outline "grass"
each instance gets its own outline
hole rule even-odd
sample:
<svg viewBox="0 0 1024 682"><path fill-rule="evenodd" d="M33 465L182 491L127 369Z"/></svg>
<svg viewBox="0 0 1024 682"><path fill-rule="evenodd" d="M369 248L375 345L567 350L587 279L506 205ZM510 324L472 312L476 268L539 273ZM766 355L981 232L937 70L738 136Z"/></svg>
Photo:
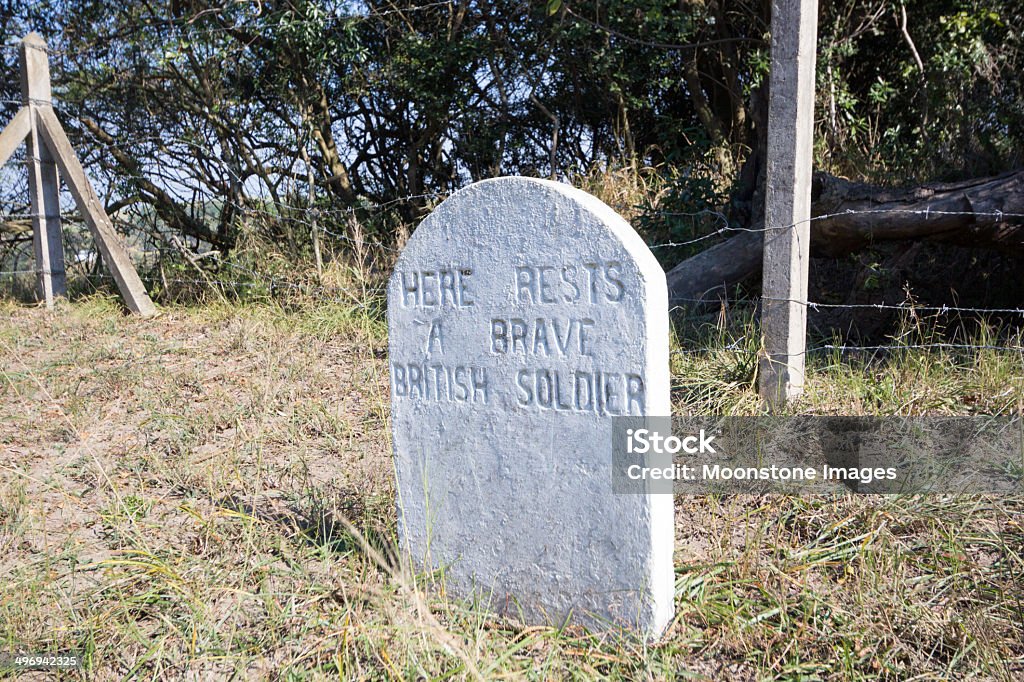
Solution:
<svg viewBox="0 0 1024 682"><path fill-rule="evenodd" d="M202 307L172 307L150 322L125 316L113 300L97 296L62 305L55 313L0 302L0 604L0 647L84 654L88 679L627 679L804 680L947 679L1016 680L1024 671L1024 499L1006 497L686 497L676 500L676 616L664 640L649 646L564 628L525 627L440 595L435 576L412 575L395 560L395 492L390 457L385 329L379 312L337 301L290 307L213 302ZM796 411L829 414L1004 413L1019 410L1024 374L1021 358L1001 351L821 354L810 357L807 390ZM756 413L755 363L736 349L756 350L748 315L679 324L675 350L672 369L676 412Z"/></svg>

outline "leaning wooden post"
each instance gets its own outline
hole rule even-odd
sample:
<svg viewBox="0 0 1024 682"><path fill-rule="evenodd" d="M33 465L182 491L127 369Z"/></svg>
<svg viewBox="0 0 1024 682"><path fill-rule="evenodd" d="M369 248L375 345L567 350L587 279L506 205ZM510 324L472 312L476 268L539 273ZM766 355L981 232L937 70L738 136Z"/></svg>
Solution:
<svg viewBox="0 0 1024 682"><path fill-rule="evenodd" d="M35 124L41 131L43 141L49 147L70 190L95 240L101 255L130 310L144 317L152 317L157 311L147 292L99 199L51 106L40 106L36 111Z"/></svg>
<svg viewBox="0 0 1024 682"><path fill-rule="evenodd" d="M26 138L26 157L33 226L33 241L37 270L37 294L39 299L45 301L47 308L52 308L56 297L66 296L66 278L59 204L59 179L56 165L51 153L42 140L36 122L35 110L40 106L51 106L51 92L46 43L38 33L31 33L21 42L20 51L21 85L24 107L30 111L31 129Z"/></svg>
<svg viewBox="0 0 1024 682"><path fill-rule="evenodd" d="M806 340L806 308L810 230L816 33L818 0L772 0L771 31L771 62L768 131L763 278L762 328L766 353L760 364L760 394L770 408L776 408L803 392Z"/></svg>

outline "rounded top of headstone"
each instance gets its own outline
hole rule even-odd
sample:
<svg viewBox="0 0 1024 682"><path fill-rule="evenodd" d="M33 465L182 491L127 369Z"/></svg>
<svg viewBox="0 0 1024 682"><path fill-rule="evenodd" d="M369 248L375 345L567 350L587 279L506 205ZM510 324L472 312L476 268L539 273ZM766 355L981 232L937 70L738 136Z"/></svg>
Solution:
<svg viewBox="0 0 1024 682"><path fill-rule="evenodd" d="M570 249L573 238L610 241L625 249L645 277L655 278L651 283L664 288L664 271L641 237L615 210L593 195L564 183L531 177L505 176L476 182L457 191L436 207L417 227L398 260L396 270L402 266L403 256L415 254L429 243L446 242L451 249L489 251L492 244L507 241L510 247L522 238L535 237L557 251L559 243Z"/></svg>

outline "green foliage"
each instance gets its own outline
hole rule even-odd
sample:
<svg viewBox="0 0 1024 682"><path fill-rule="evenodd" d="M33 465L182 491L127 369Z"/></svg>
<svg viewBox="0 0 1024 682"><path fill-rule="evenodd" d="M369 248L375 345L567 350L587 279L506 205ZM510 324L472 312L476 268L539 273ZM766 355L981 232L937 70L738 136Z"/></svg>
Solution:
<svg viewBox="0 0 1024 682"><path fill-rule="evenodd" d="M673 247L671 253L658 252L666 261L671 262L685 258L706 248L716 242L706 238L728 226L728 219L724 212L728 197L713 174L713 144L697 129L691 129L687 138L693 141L690 146L668 160L662 191L646 197L636 221L638 230L651 244L685 243L678 247Z"/></svg>
<svg viewBox="0 0 1024 682"><path fill-rule="evenodd" d="M1019 65L1024 53L1024 11L1018 2L1000 0L921 0L884 6L873 12L866 3L851 1L827 5L821 24L818 65L818 149L822 165L836 172L890 182L920 181L935 178L953 179L1001 172L1021 164L1024 135L1024 100Z"/></svg>
<svg viewBox="0 0 1024 682"><path fill-rule="evenodd" d="M195 250L231 251L252 232L298 258L310 253L312 233L307 208L337 219L317 223L350 243L345 211L353 212L374 240L394 243L428 210L430 195L446 195L471 181L506 173L563 178L583 176L595 168L657 168L661 193L642 208L641 225L651 239L679 241L702 236L722 226L717 211L734 226L757 222L759 169L764 165L770 30L768 4L751 0L681 3L671 0L494 1L353 3L337 0L248 3L195 0L140 4L98 0L44 0L26 5L0 2L5 40L14 41L29 28L41 29L56 52L51 65L60 114L108 203L138 233L131 240L165 250L169 235L185 238ZM1024 57L1024 8L1014 0L916 0L879 4L858 0L822 4L818 42L817 167L860 179L893 183L989 174L1018 166L1024 149L1024 90L1020 67ZM4 93L11 116L18 103L16 53L5 51ZM390 207L378 220L377 204ZM0 211L18 208L12 198Z"/></svg>

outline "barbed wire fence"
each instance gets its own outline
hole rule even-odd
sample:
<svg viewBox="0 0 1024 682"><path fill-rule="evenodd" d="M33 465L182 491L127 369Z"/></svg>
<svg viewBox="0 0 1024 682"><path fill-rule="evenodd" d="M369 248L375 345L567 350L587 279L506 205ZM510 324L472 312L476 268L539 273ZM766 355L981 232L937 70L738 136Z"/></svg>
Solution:
<svg viewBox="0 0 1024 682"><path fill-rule="evenodd" d="M364 236L358 226L375 215L412 201L427 200L434 206L447 196L437 193L423 193L355 207L328 209L312 207L299 202L277 205L262 201L234 205L242 220L286 222L299 235L315 229L329 250L339 255L338 263L344 265L351 254L361 254L365 264L379 270L367 287L325 283L314 276L311 263L306 272L284 273L241 263L214 250L192 250L175 235L160 233L155 215L150 215L149 238L130 251L149 289L168 300L217 297L240 300L257 299L287 304L304 302L337 303L360 308L382 308L384 277L380 276L401 250L401 245ZM7 294L27 298L38 275L31 252L31 220L37 216L29 211L26 200L19 205L4 201L0 224L21 226L14 238L0 238L4 267L0 272ZM69 278L78 291L108 290L114 278L104 270L98 254L67 191L61 191L61 219L65 226L65 251ZM906 301L897 303L830 303L825 301L778 299L799 304L813 311L842 310L886 311L902 315L942 317L964 314L975 316L1017 316L1024 322L1024 307L981 307L950 304L924 305ZM1024 346L1013 344L953 343L949 342L913 343L894 338L890 343L862 345L839 343L822 343L808 347L805 354L888 353L902 350L969 351L988 350L1024 354ZM742 227L730 225L722 213L703 211L685 215L710 217L718 223L710 232L693 238L649 244L653 252L710 244L739 233L771 234L793 226ZM810 222L854 214L910 213L922 216L949 215L1002 219L1024 219L1024 214L935 211L923 209L854 211L817 215ZM674 349L674 355L695 355L713 352L752 356L760 352L756 340L744 337L723 345ZM11 189L6 195L27 195L27 182L9 183L11 176L24 176L25 153L14 156L0 171L0 180ZM114 221L124 232L138 236L139 216L117 216ZM681 313L709 303L707 299L676 299L679 303L670 312ZM763 298L754 296L731 301L732 305L755 311ZM157 241L152 235L161 235L165 240Z"/></svg>
<svg viewBox="0 0 1024 682"><path fill-rule="evenodd" d="M115 225L131 238L131 253L148 288L167 300L212 296L239 299L264 299L284 303L308 301L333 302L359 307L381 309L384 277L380 277L400 250L402 241L383 234L366 234L366 226L382 216L415 204L423 214L445 198L445 192L420 192L378 202L366 200L352 206L324 206L300 198L297 189L292 200L282 201L266 196L249 196L241 200L215 199L235 212L241 224L276 224L292 235L317 235L329 249L339 254L338 264L354 252L364 267L378 270L372 278L362 277L361 286L336 278L315 276L314 271L289 273L268 268L256 258L246 259L218 251L198 241L189 246L183 236L170 233L153 211L127 210L112 215ZM39 271L32 265L31 222L36 216L30 212L24 166L29 160L22 149L0 169L0 224L9 229L0 230L0 290L25 298L31 291ZM80 291L94 291L108 287L113 278L107 274L67 191L61 189L61 217L65 227L65 251L68 273ZM1024 308L918 305L914 301L842 304L810 300L747 297L732 304L755 311L763 300L794 303L811 311L836 310L870 310L912 316L1024 316ZM703 232L690 238L655 242L649 245L654 253L708 246L740 233L774 234L800 224L759 227L732 225L725 214L711 209L691 212L659 211L660 216L702 221ZM951 341L915 342L896 337L886 344L819 343L805 348L805 355L862 353L883 354L906 350L954 352L988 350L1024 354L1024 347L1017 343L959 343ZM999 220L1024 220L1024 214L936 210L926 208L849 211L812 216L807 223L853 214L914 214L926 220L938 216L984 217ZM761 351L757 338L743 336L723 344L678 348L672 352L678 356L720 352L755 358ZM168 142L151 135L124 135L118 144L198 145L194 140L180 139ZM52 102L32 102L52 105L63 115L74 117L58 97ZM191 209L201 217L205 198L193 198ZM152 180L118 170L118 180ZM23 106L24 99L0 98L0 105ZM169 24L168 29L181 31L183 38L196 29ZM20 45L4 44L0 49L5 54L15 54ZM58 49L47 52L56 59L68 55L69 51ZM682 304L706 305L706 299L681 300ZM406 216L392 216L392 222L408 223ZM672 311L681 312L690 306L682 305ZM429 7L439 7L450 3L437 2Z"/></svg>
<svg viewBox="0 0 1024 682"><path fill-rule="evenodd" d="M380 271L369 289L319 282L312 271L287 274L242 264L214 250L193 251L175 235L164 234L164 242L149 239L131 252L145 283L172 300L181 292L241 299L261 298L284 303L303 301L335 302L358 307L380 306L383 278ZM360 228L345 232L378 214L413 201L428 200L434 206L447 197L439 193L420 193L377 203L331 209L311 207L300 202L278 203L263 201L233 205L243 220L286 222L299 235L315 229L330 251L338 253L342 265L353 252L372 258L379 271L385 270L401 250L401 245L363 236ZM82 220L66 191L62 191L61 219L67 226L65 248L69 274L82 290L95 290L114 279L102 269L99 257L85 235ZM964 314L979 316L1024 316L1024 308L960 306L954 304L922 305L913 302L841 303L807 300L773 299L800 304L813 311L838 310L887 311L903 315L940 317ZM31 262L31 221L34 216L24 203L0 214L0 224L22 226L23 233L15 239L1 239L9 269L0 269L0 279L10 283L21 278L21 294L31 291L38 269L24 265ZM864 345L825 343L807 348L806 354L894 351L899 350L990 350L1021 353L1024 347L1012 344L902 343L893 338L893 343ZM788 229L791 225L754 228L730 225L725 215L711 210L686 213L665 211L664 215L712 218L718 226L694 238L648 244L653 252L709 244L739 233L769 234ZM927 209L848 211L813 216L811 222L858 214L914 214L925 218L938 215L1024 220L1024 214L961 211L933 211ZM692 355L711 351L744 354L757 353L749 338L721 346L675 349L676 355ZM27 183L8 185L12 167L26 163L22 152L0 170L0 177L13 191L6 194L27 193ZM678 303L670 312L679 313L710 304L708 299L676 299ZM114 221L127 232L137 233L138 223L131 217L118 216ZM731 303L756 311L762 297L744 297ZM155 216L150 216L150 234L160 234Z"/></svg>

